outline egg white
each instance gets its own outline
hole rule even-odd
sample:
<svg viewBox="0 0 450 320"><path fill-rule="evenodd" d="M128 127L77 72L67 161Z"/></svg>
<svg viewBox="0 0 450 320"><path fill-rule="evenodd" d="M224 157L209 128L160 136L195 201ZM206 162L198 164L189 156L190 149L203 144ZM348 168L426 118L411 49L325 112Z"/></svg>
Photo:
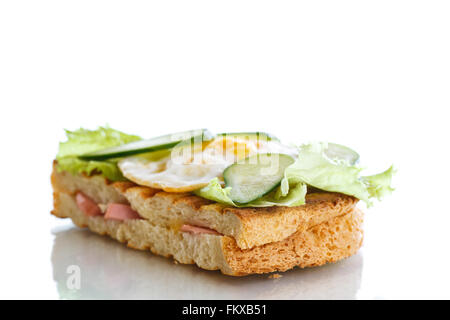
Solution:
<svg viewBox="0 0 450 320"><path fill-rule="evenodd" d="M157 160L151 159L147 157L138 156L125 158L118 162L119 168L124 176L128 179L140 185L161 189L167 192L187 192L196 190L207 185L212 179L217 177L222 180L222 173L228 166L241 159L259 153L287 153L292 155L296 152L294 148L287 147L276 141L266 141L246 140L235 137L219 137L203 145L197 145L193 147L174 148L171 153L167 156Z"/></svg>

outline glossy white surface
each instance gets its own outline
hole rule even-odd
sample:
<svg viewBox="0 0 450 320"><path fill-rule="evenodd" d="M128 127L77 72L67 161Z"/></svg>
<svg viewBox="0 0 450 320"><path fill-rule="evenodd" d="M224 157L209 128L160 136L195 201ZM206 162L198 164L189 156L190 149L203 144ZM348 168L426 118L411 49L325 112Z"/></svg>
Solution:
<svg viewBox="0 0 450 320"><path fill-rule="evenodd" d="M52 253L53 278L57 287L60 298L77 298L138 299L144 297L150 299L219 299L292 299L319 298L354 298L360 286L363 258L358 255L341 264L315 269L285 273L283 277L275 280L267 278L267 275L242 278L226 277L217 272L211 272L200 270L194 266L178 265L169 260L146 253L132 250L108 240L77 229L67 229L56 232ZM66 284L68 275L66 272L67 266L72 264L80 265L82 275L81 289L77 291L68 290Z"/></svg>
<svg viewBox="0 0 450 320"><path fill-rule="evenodd" d="M207 1L122 2L114 1L58 1L0 1L0 122L1 151L0 298L98 298L315 299L450 298L449 175L450 38L450 4L446 1L339 1L301 2L229 1L223 3ZM366 211L364 246L358 254L337 264L311 269L288 271L279 280L259 276L233 278L187 266L174 264L169 260L129 249L118 243L73 227L69 221L57 219L49 215L52 205L49 178L52 160L64 135L63 128L94 127L104 124L146 137L206 126L214 132L267 130L288 142L300 143L312 140L327 140L354 147L361 155L361 162L375 173L394 163L398 169L394 183L396 190L392 196ZM67 290L67 267L78 264L81 271L81 290Z"/></svg>

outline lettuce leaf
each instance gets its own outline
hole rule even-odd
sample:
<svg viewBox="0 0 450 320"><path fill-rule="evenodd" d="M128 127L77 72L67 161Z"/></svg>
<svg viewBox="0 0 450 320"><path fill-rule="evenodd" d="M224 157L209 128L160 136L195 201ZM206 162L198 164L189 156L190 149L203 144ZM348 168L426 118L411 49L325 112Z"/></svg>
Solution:
<svg viewBox="0 0 450 320"><path fill-rule="evenodd" d="M301 182L306 184L325 191L333 192L337 192L353 196L365 202L369 206L373 205L370 198L376 197L380 200L384 196L388 194L393 190L390 185L394 171L392 166L386 171L376 175L364 177L360 176L362 168L339 159L331 159L326 156L327 143L317 143L313 144L302 145L299 149L299 155L296 161L291 166L286 169L284 178L281 184L281 191L283 195L289 193L289 184Z"/></svg>
<svg viewBox="0 0 450 320"><path fill-rule="evenodd" d="M335 158L331 159L327 156L327 143L315 143L299 146L299 155L295 162L285 170L285 173L280 185L276 190L261 198L245 205L239 205L233 202L229 196L231 187L223 188L217 178L212 180L207 186L195 192L199 196L221 203L237 207L295 206L304 204L308 185L324 191L335 192L351 195L365 202L368 206L372 206L371 197L380 200L394 190L391 186L392 177L395 171L392 166L387 170L379 174L368 176L360 176L362 168L344 159Z"/></svg>
<svg viewBox="0 0 450 320"><path fill-rule="evenodd" d="M287 195L282 195L279 188L263 197L247 204L242 205L234 203L229 196L232 187L223 188L220 183L218 178L213 178L208 185L194 192L197 195L210 200L237 207L259 207L282 206L297 206L305 203L305 197L307 189L306 185L302 183L292 186Z"/></svg>
<svg viewBox="0 0 450 320"><path fill-rule="evenodd" d="M210 181L208 185L198 190L194 191L195 194L201 197L214 201L221 203L226 204L233 206L238 206L230 199L229 194L232 188L230 187L223 188L220 183L218 178L215 178Z"/></svg>
<svg viewBox="0 0 450 320"><path fill-rule="evenodd" d="M100 174L112 181L126 180L125 179L118 168L115 160L99 161L87 161L78 159L78 156L82 154L139 140L142 138L134 135L130 135L108 127L101 127L96 130L81 129L74 131L66 130L67 141L59 143L59 150L56 158L58 163L57 167L59 171L66 171L75 175L83 173L89 175L95 172Z"/></svg>
<svg viewBox="0 0 450 320"><path fill-rule="evenodd" d="M251 206L254 207L282 206L289 206L287 207L295 206L299 206L305 204L305 198L307 191L307 185L303 183L298 183L292 186L291 186L289 191L284 197L280 191L280 187L276 189L276 191L265 196L260 199L251 202Z"/></svg>
<svg viewBox="0 0 450 320"><path fill-rule="evenodd" d="M361 178L364 183L365 184L370 195L370 197L376 197L379 201L387 195L391 194L395 189L390 186L391 184L393 173L394 175L396 171L392 165L390 168L383 172L375 175L369 176L364 176Z"/></svg>

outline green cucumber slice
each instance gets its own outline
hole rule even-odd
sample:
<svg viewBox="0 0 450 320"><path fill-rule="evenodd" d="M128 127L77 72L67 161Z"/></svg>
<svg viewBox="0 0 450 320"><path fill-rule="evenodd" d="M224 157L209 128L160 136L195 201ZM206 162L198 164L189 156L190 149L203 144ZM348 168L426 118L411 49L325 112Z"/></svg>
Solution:
<svg viewBox="0 0 450 320"><path fill-rule="evenodd" d="M193 130L165 135L150 139L137 141L122 145L100 150L82 155L77 158L84 160L103 160L134 155L172 148L181 142L188 141L204 141L212 139L213 135L206 129L201 129L199 130Z"/></svg>
<svg viewBox="0 0 450 320"><path fill-rule="evenodd" d="M273 140L278 141L280 140L276 137L268 133L262 132L233 132L231 133L220 133L216 135L219 136L224 136L239 137L251 139L259 139L269 141Z"/></svg>
<svg viewBox="0 0 450 320"><path fill-rule="evenodd" d="M242 204L248 203L261 197L272 191L279 186L281 181L284 176L285 169L295 161L293 157L285 154L273 153L268 153L264 154L259 154L249 157L231 165L225 169L223 175L226 187L232 187L229 196L235 203Z"/></svg>
<svg viewBox="0 0 450 320"><path fill-rule="evenodd" d="M352 165L356 164L359 160L360 156L357 152L345 146L333 143L328 143L328 147L325 151L326 156L331 159L338 159L346 161L351 165Z"/></svg>

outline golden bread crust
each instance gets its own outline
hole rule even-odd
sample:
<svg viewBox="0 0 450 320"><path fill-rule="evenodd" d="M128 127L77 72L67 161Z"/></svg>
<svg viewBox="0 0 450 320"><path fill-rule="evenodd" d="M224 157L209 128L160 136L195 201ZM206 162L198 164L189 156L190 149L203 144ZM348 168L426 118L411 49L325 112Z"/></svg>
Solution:
<svg viewBox="0 0 450 320"><path fill-rule="evenodd" d="M196 264L201 268L209 270L219 270L226 275L240 276L257 273L265 273L277 271L284 271L298 266L302 268L321 265L330 262L335 262L354 254L362 244L362 220L363 214L357 209L310 228L302 232L298 231L284 240L259 246L244 250L239 247L232 237L207 234L192 234L184 232L162 225L156 225L145 219L129 220L123 222L111 220L106 220L101 216L90 217L83 214L77 207L74 195L56 191L54 195L54 209L51 213L60 218L69 217L78 227L87 227L92 231L101 235L108 235L132 248L142 250L149 250L155 254L173 258L177 261L184 264Z"/></svg>
<svg viewBox="0 0 450 320"><path fill-rule="evenodd" d="M297 232L282 241L271 243L245 250L240 249L234 240L228 237L223 237L223 250L227 263L234 273L234 275L245 275L257 273L264 273L289 270L297 266L301 268L308 267L319 266L324 264L338 261L355 254L362 244L363 238L363 232L362 228L363 218L363 214L359 209L355 209L350 212L341 216L335 217L328 221L312 227L307 230Z"/></svg>
<svg viewBox="0 0 450 320"><path fill-rule="evenodd" d="M81 191L98 203L106 204L111 202L128 203L143 217L155 224L160 224L171 227L186 223L210 228L235 239L239 248L246 249L285 239L296 232L306 230L313 226L349 212L354 208L358 200L353 197L337 193L315 193L306 195L306 205L293 207L237 208L216 203L189 193L170 193L149 187L139 186L131 182L119 182L111 183L100 176L74 176L66 172L59 172L54 165L52 180L53 190L70 194Z"/></svg>

